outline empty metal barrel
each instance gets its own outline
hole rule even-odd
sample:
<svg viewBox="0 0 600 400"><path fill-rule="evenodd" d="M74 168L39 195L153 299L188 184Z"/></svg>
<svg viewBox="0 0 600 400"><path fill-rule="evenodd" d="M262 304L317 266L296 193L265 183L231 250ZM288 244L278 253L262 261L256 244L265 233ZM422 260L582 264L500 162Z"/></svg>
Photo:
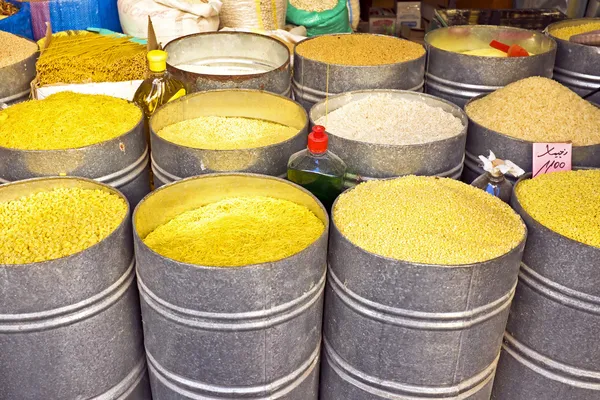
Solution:
<svg viewBox="0 0 600 400"><path fill-rule="evenodd" d="M556 52L556 43L550 38L540 33L517 28L492 26L455 26L433 30L424 37L428 53L425 92L446 99L462 107L470 99L479 95L491 92L508 84L530 76L541 76L551 78ZM506 58L463 54L460 52L489 48L489 44L493 39L509 45L518 44L534 55L526 57L514 57Z"/></svg>
<svg viewBox="0 0 600 400"><path fill-rule="evenodd" d="M30 83L34 80L36 73L36 62L39 54L37 51L24 59L13 64L0 67L0 105L5 104L9 105L27 100L30 93ZM27 41L37 48L37 44L29 39L15 35L21 40Z"/></svg>
<svg viewBox="0 0 600 400"><path fill-rule="evenodd" d="M595 400L600 398L600 338L598 331L600 324L600 288L597 283L600 279L600 249L572 240L549 229L532 218L522 207L515 193L510 204L522 216L529 233L521 267L517 289L506 331L492 398L496 400L545 400L554 398L562 400ZM531 178L529 173L519 181Z"/></svg>
<svg viewBox="0 0 600 400"><path fill-rule="evenodd" d="M575 43L553 36L552 32L556 29L580 25L586 23L600 23L600 18L585 18L583 19L577 19L567 20L549 25L546 31L557 42L557 47L556 62L554 68L554 79L577 93L581 96L585 96L594 90L600 88L600 47L590 46ZM587 99L590 101L600 105L600 93L598 93Z"/></svg>
<svg viewBox="0 0 600 400"><path fill-rule="evenodd" d="M150 396L144 353L138 293L135 283L134 257L129 212L114 232L97 244L70 256L43 262L15 265L0 264L0 400L76 399L148 400ZM15 200L24 196L57 188L76 188L102 190L123 197L119 192L107 186L87 179L55 177L32 179L0 186L0 202ZM51 220L40 223L52 224Z"/></svg>
<svg viewBox="0 0 600 400"><path fill-rule="evenodd" d="M297 103L288 98L267 92L252 90L232 90L234 89L194 93L171 102L158 109L150 121L150 131L152 150L152 168L155 187L192 176L218 172L247 172L278 176L285 176L287 171L287 163L291 155L305 148L307 143L308 118L304 109ZM180 145L161 138L157 133L169 125L203 116L241 117L265 120L279 123L297 129L297 134L282 142L266 146L244 149L222 150L199 149Z"/></svg>
<svg viewBox="0 0 600 400"><path fill-rule="evenodd" d="M47 150L24 150L0 147L0 180L0 184L36 177L53 176L75 176L93 179L99 182L107 184L121 191L134 207L150 190L149 181L149 153L144 132L144 122L140 115L140 121L131 131L113 139L84 147L69 149Z"/></svg>
<svg viewBox="0 0 600 400"><path fill-rule="evenodd" d="M314 105L310 112L310 120L313 125L322 117L350 103L376 95L389 95L395 98L424 103L434 107L438 107L460 119L464 128L458 135L450 138L422 144L396 145L368 143L337 136L328 131L329 139L329 149L345 161L350 172L359 175L363 180L394 177L411 174L418 175L435 175L459 179L462 174L465 144L467 133L468 119L464 112L457 106L445 100L425 94L407 91L385 90L369 90L367 91L356 91L333 96Z"/></svg>
<svg viewBox="0 0 600 400"><path fill-rule="evenodd" d="M163 187L151 193L139 205L134 214L134 235L146 346L152 389L155 400L172 399L271 399L316 400L318 395L319 358L321 338L322 306L326 267L328 217L322 205L307 191L283 179L251 174L214 174L186 179ZM162 256L148 248L142 240L157 227L183 212L227 198L248 195L268 196L288 200L307 207L326 225L323 234L303 251L279 261L238 267L212 267L182 263Z"/></svg>
<svg viewBox="0 0 600 400"><path fill-rule="evenodd" d="M203 91L207 90L237 88L263 90L290 97L291 89L291 75L290 52L287 46L278 40L267 36L253 33L237 32L210 32L189 35L174 40L166 45L165 49L168 53L167 68L175 76L188 84L191 91Z"/></svg>
<svg viewBox="0 0 600 400"><path fill-rule="evenodd" d="M292 83L294 98L308 110L316 103L324 99L329 95L333 95L353 91L369 89L392 89L418 91L422 91L424 82L425 54L413 60L388 64L366 66L330 64L303 56L298 53L298 47L310 41L319 40L323 35L308 39L296 45L294 53L294 71ZM352 36L360 35L391 37L382 35L362 34L352 34ZM337 34L324 36L346 36ZM395 38L399 41L404 39Z"/></svg>
<svg viewBox="0 0 600 400"><path fill-rule="evenodd" d="M324 324L324 344L321 381L321 399L333 400L430 399L454 399L489 400L504 329L515 287L525 239L513 250L502 256L482 263L457 266L431 265L406 262L375 255L351 243L338 229L335 223L335 208L334 204L330 241Z"/></svg>

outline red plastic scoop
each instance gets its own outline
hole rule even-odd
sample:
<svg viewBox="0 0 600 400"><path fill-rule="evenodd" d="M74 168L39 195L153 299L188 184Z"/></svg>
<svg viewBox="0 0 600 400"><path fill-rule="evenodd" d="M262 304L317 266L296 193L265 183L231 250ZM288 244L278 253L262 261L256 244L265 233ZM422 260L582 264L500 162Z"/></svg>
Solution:
<svg viewBox="0 0 600 400"><path fill-rule="evenodd" d="M522 47L516 44L510 45L510 46L501 42L494 40L492 40L489 45L493 48L507 53L508 57L524 57L529 56L529 53Z"/></svg>

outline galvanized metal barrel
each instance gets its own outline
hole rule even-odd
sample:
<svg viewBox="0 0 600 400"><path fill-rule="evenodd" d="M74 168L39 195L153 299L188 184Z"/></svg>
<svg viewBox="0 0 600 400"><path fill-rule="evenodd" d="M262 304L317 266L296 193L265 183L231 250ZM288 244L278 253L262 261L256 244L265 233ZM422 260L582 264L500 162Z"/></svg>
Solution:
<svg viewBox="0 0 600 400"><path fill-rule="evenodd" d="M129 213L113 233L99 243L73 255L49 261L18 265L0 265L0 370L0 400L77 399L136 400L149 400L150 396L144 353L138 293L136 289L131 225ZM29 194L60 188L73 187L106 191L122 197L120 193L110 187L87 179L54 177L33 179L0 186L0 202L13 200Z"/></svg>
<svg viewBox="0 0 600 400"><path fill-rule="evenodd" d="M24 101L29 98L30 90L30 83L35 79L36 73L36 63L39 53L37 52L23 60L4 67L0 67L0 105L5 104L9 105ZM34 43L34 42L21 36L15 35L24 40Z"/></svg>
<svg viewBox="0 0 600 400"><path fill-rule="evenodd" d="M437 29L426 34L425 41L428 52L425 92L450 101L461 107L470 99L479 95L489 93L510 83L532 76L541 76L551 78L556 52L556 43L550 38L540 33L512 27L486 26L477 25L473 26L456 26ZM474 50L477 42L482 47L488 46L493 39L507 44L519 44L534 55L526 57L502 58L461 54L456 51Z"/></svg>
<svg viewBox="0 0 600 400"><path fill-rule="evenodd" d="M152 169L155 187L193 176L212 173L227 172L249 172L281 177L286 176L289 157L296 152L305 148L307 143L308 118L304 109L297 103L288 98L267 92L252 90L233 89L194 93L171 102L158 109L150 121L150 132L152 151ZM247 149L223 150L212 150L187 147L163 139L157 133L162 129L172 124L204 116L243 117L266 120L297 128L298 133L288 140L267 146Z"/></svg>
<svg viewBox="0 0 600 400"><path fill-rule="evenodd" d="M577 93L581 96L585 96L594 90L600 88L600 47L590 46L573 43L567 40L557 38L552 35L552 30L560 28L578 25L591 22L600 23L600 18L586 18L582 19L571 19L549 25L546 30L551 37L557 42L557 49L556 62L554 68L554 79ZM598 93L587 99L592 102L600 105L600 93Z"/></svg>
<svg viewBox="0 0 600 400"><path fill-rule="evenodd" d="M529 233L521 267L517 289L506 331L492 398L496 400L545 400L554 398L562 400L595 400L600 398L600 337L597 330L600 325L600 288L597 283L600 279L600 249L570 239L550 230L536 221L523 208L514 193L510 204L522 216ZM529 174L520 179L530 179Z"/></svg>
<svg viewBox="0 0 600 400"><path fill-rule="evenodd" d="M310 193L291 183L278 178L249 174L216 174L190 178L163 187L151 193L138 206L134 214L134 236L147 356L154 399L263 399L316 400L318 396L319 357L321 338L322 306L326 267L328 217L323 207ZM285 199L307 206L326 226L325 232L305 250L279 261L240 267L211 267L181 263L164 257L149 249L141 240L149 233L178 214L226 198L245 195L259 195Z"/></svg>
<svg viewBox="0 0 600 400"><path fill-rule="evenodd" d="M423 91L425 63L425 55L414 60L390 64L371 66L359 66L330 64L316 60L310 59L299 55L296 48L294 52L294 71L292 83L294 98L308 110L314 105L328 96L353 91L371 89L389 89ZM315 37L307 40L314 40L319 38Z"/></svg>
<svg viewBox="0 0 600 400"><path fill-rule="evenodd" d="M395 177L412 174L417 175L435 175L457 179L461 177L463 166L465 143L467 135L468 118L460 108L450 102L425 94L408 91L388 90L368 90L350 92L330 97L328 100L323 100L313 106L310 112L310 122L314 125L318 119L350 103L375 95L388 95L395 98L424 103L434 107L440 108L460 119L464 129L457 136L442 140L422 144L406 145L395 145L367 143L338 136L328 131L329 139L329 149L345 161L350 172L359 175L361 179L365 180Z"/></svg>
<svg viewBox="0 0 600 400"><path fill-rule="evenodd" d="M507 254L492 260L476 264L457 266L429 265L400 261L376 255L359 248L342 235L335 224L335 208L334 204L330 241L324 324L324 345L321 381L321 398L329 400L429 399L454 399L489 400L504 329L517 280L517 275L525 241Z"/></svg>
<svg viewBox="0 0 600 400"><path fill-rule="evenodd" d="M132 130L114 139L83 147L71 149L47 150L24 150L0 147L0 180L0 184L36 177L55 176L73 176L89 178L116 188L126 196L133 207L150 191L149 172L149 162L150 158L144 131L144 121L140 115L140 121Z"/></svg>
<svg viewBox="0 0 600 400"><path fill-rule="evenodd" d="M469 117L469 125L467 138L463 177L464 182L470 183L479 176L484 173L483 169L478 158L479 155L489 155L490 150L494 152L495 156L501 159L508 159L523 169L527 172L532 172L533 154L533 142L512 137L487 128L475 122ZM580 169L596 168L600 167L600 144L585 146L573 146L572 153L572 165ZM468 102L475 101L485 95L481 95ZM511 176L506 177L512 181L517 181Z"/></svg>
<svg viewBox="0 0 600 400"><path fill-rule="evenodd" d="M188 84L191 91L203 91L207 90L236 88L264 90L285 96L291 96L291 75L290 52L287 46L278 40L268 36L253 33L239 32L209 32L189 35L174 40L167 44L165 49L168 53L167 68L176 77Z"/></svg>

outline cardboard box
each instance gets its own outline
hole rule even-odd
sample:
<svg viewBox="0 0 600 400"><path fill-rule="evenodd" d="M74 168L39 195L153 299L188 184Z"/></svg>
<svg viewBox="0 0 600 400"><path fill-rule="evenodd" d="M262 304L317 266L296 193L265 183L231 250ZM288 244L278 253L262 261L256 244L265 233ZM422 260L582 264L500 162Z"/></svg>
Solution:
<svg viewBox="0 0 600 400"><path fill-rule="evenodd" d="M413 28L407 25L403 25L401 28L401 37L402 37L408 40L422 44L424 44L424 39L425 33L424 29L417 28Z"/></svg>
<svg viewBox="0 0 600 400"><path fill-rule="evenodd" d="M369 25L369 31L370 33L387 35L394 36L396 35L396 15L392 9L384 8L370 8Z"/></svg>
<svg viewBox="0 0 600 400"><path fill-rule="evenodd" d="M396 26L396 36L401 36L401 30L403 25L413 28L421 29L421 2L407 1L398 1L397 4L396 15L397 13Z"/></svg>
<svg viewBox="0 0 600 400"><path fill-rule="evenodd" d="M513 8L513 4L512 0L422 0L423 5L427 4L436 8L465 9L509 9Z"/></svg>

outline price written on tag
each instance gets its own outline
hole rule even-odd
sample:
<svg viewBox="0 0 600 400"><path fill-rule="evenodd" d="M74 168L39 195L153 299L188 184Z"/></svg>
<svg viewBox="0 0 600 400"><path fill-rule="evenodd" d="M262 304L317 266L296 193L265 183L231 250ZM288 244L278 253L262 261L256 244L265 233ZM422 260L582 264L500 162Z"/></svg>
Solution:
<svg viewBox="0 0 600 400"><path fill-rule="evenodd" d="M560 171L570 171L572 168L572 143L533 143L533 177L543 174Z"/></svg>

